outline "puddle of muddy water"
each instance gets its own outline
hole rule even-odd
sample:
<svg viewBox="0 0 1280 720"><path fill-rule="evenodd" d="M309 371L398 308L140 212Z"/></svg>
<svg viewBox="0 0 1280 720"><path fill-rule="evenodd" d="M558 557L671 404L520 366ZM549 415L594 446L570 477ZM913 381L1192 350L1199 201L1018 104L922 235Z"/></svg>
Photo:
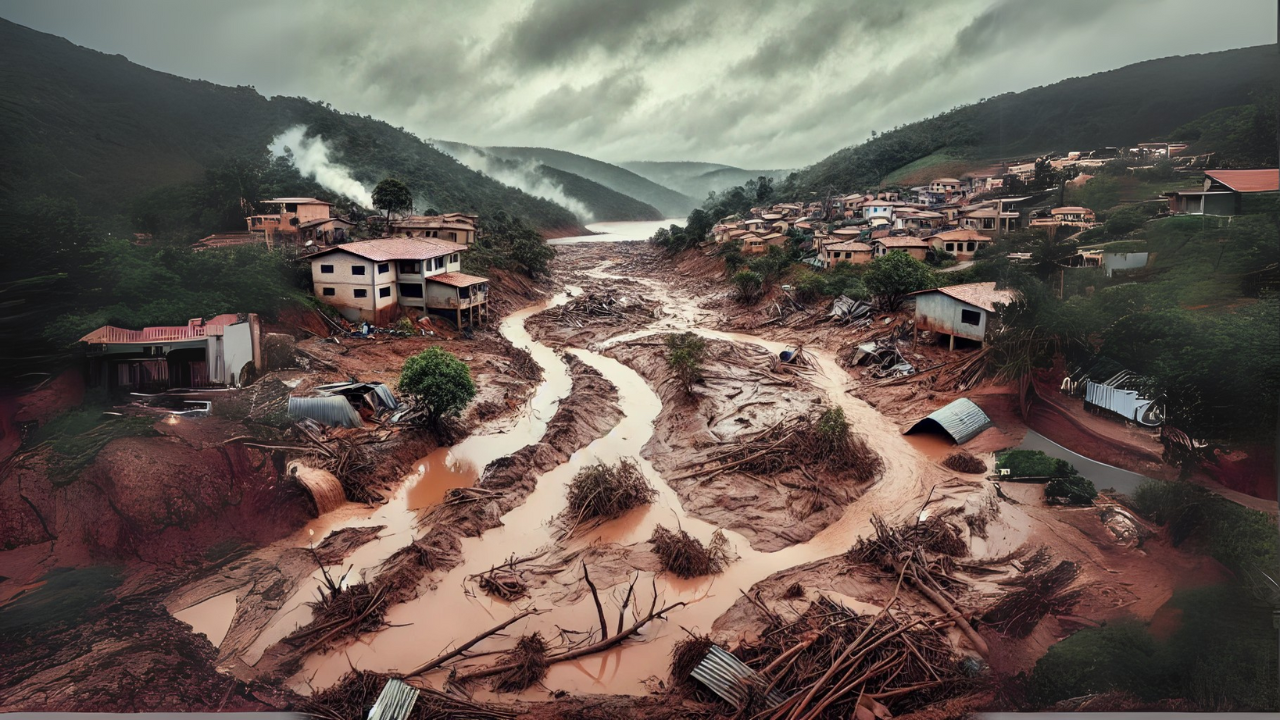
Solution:
<svg viewBox="0 0 1280 720"><path fill-rule="evenodd" d="M220 646L228 631L237 608L237 591L230 591L209 599L173 614L174 618L192 626L193 633L204 635L214 647Z"/></svg>
<svg viewBox="0 0 1280 720"><path fill-rule="evenodd" d="M925 432L918 432L903 436L905 441L923 455L933 461L940 462L953 453L958 452L962 448L949 438L937 433Z"/></svg>

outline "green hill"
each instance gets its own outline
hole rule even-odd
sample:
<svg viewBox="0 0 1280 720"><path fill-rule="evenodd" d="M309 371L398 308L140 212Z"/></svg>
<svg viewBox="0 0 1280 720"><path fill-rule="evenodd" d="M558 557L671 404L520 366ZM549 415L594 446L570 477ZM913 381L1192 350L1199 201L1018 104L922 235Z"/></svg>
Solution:
<svg viewBox="0 0 1280 720"><path fill-rule="evenodd" d="M449 141L433 140L434 145L469 167L531 194L554 201L576 212L584 222L661 220L667 216L651 205L570 172L529 161L504 159L479 148Z"/></svg>
<svg viewBox="0 0 1280 720"><path fill-rule="evenodd" d="M693 198L663 186L624 168L573 153L545 148L513 147L487 147L485 151L496 156L513 160L530 161L575 174L655 207L667 217L682 217L698 204Z"/></svg>
<svg viewBox="0 0 1280 720"><path fill-rule="evenodd" d="M822 192L828 189L847 190L875 186L911 163L936 164L963 159L977 166L982 160L1028 156L1053 151L1087 150L1109 146L1120 146L1165 137L1182 126L1219 109L1249 104L1258 93L1274 92L1277 47L1269 45L1204 54L1163 58L1019 92L998 96L883 133L864 143L841 150L803 170L787 190L795 193Z"/></svg>
<svg viewBox="0 0 1280 720"><path fill-rule="evenodd" d="M339 113L323 104L296 98L265 98L250 87L229 87L183 78L142 67L119 55L109 55L77 46L62 39L0 19L0 84L6 89L0 103L0 189L17 200L44 195L74 200L83 211L102 218L121 218L136 200L163 187L199 181L207 170L235 159L262 155L273 137L298 123L324 138L332 159L346 166L354 178L370 188L385 176L394 175L407 183L424 207L489 214L503 211L522 217L541 230L579 230L581 224L569 210L505 186L463 166L410 133L369 117Z"/></svg>
<svg viewBox="0 0 1280 720"><path fill-rule="evenodd" d="M625 168L654 182L674 189L690 197L702 199L712 192L739 185L763 175L778 180L789 174L791 170L748 170L732 166L714 163L682 161L659 162L637 161L620 164Z"/></svg>

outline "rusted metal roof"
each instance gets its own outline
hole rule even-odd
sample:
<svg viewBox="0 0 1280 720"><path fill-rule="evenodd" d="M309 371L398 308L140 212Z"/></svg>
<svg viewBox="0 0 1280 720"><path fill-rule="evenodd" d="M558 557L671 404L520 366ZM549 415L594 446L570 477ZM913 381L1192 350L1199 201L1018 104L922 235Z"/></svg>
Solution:
<svg viewBox="0 0 1280 720"><path fill-rule="evenodd" d="M768 686L761 677L737 658L718 646L713 645L701 663L691 672L691 676L703 684L722 698L740 709L748 700L752 693L748 686L754 685L758 693ZM770 708L781 704L786 698L778 690L772 690L766 697L766 703Z"/></svg>
<svg viewBox="0 0 1280 720"><path fill-rule="evenodd" d="M240 322L238 314L224 314L213 317L207 321L199 318L190 320L187 326L159 326L133 330L109 326L103 326L82 337L79 342L94 344L149 344L195 340L209 336L223 335L225 326Z"/></svg>
<svg viewBox="0 0 1280 720"><path fill-rule="evenodd" d="M1274 192L1280 190L1280 169L1271 168L1269 169L1223 170L1206 171L1205 175L1213 180L1238 192L1246 193L1251 192Z"/></svg>
<svg viewBox="0 0 1280 720"><path fill-rule="evenodd" d="M909 434L922 430L940 428L958 444L964 444L994 424L989 417L975 404L967 398L960 398L935 411L906 430L904 434Z"/></svg>
<svg viewBox="0 0 1280 720"><path fill-rule="evenodd" d="M410 686L398 679L392 678L387 682L368 715L368 720L406 720L412 711L420 693L420 689Z"/></svg>
<svg viewBox="0 0 1280 720"><path fill-rule="evenodd" d="M461 273L444 273L439 275L428 276L426 280L432 282L436 282L456 287L468 287L476 284L488 282L488 278Z"/></svg>
<svg viewBox="0 0 1280 720"><path fill-rule="evenodd" d="M917 295L934 292L939 292L960 301L988 311L994 311L996 304L1008 305L1018 298L1016 292L1012 290L1002 290L996 289L996 282L982 282L943 287L931 290L918 291L910 295Z"/></svg>
<svg viewBox="0 0 1280 720"><path fill-rule="evenodd" d="M467 250L466 246L460 244L433 238L415 238L400 236L354 242L341 245L318 252L309 257L313 258L336 252L347 252L377 262L397 260L424 260Z"/></svg>

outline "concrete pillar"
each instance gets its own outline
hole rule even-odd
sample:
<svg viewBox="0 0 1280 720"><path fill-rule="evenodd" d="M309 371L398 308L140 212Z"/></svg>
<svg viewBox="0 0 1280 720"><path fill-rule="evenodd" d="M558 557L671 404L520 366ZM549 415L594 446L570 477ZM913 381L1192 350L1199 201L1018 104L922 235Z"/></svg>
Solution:
<svg viewBox="0 0 1280 720"><path fill-rule="evenodd" d="M955 346L955 334L950 334L949 337L949 350L954 352Z"/></svg>

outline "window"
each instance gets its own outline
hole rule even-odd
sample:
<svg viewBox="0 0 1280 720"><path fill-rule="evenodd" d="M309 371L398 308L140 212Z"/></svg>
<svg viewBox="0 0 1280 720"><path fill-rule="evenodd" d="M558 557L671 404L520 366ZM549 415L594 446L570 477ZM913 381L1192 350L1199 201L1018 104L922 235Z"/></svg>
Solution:
<svg viewBox="0 0 1280 720"><path fill-rule="evenodd" d="M368 293L367 289L359 288L361 289L354 289L353 294L355 298L366 298Z"/></svg>
<svg viewBox="0 0 1280 720"><path fill-rule="evenodd" d="M353 275L362 276L366 274L365 272L366 268L363 265L351 266L351 274Z"/></svg>
<svg viewBox="0 0 1280 720"><path fill-rule="evenodd" d="M967 251L971 252L974 251L975 247L975 243L973 242L968 242L967 245Z"/></svg>
<svg viewBox="0 0 1280 720"><path fill-rule="evenodd" d="M445 257L438 257L434 259L434 269L443 269L445 266Z"/></svg>
<svg viewBox="0 0 1280 720"><path fill-rule="evenodd" d="M389 263L380 263L377 267L377 274L383 274L389 272Z"/></svg>
<svg viewBox="0 0 1280 720"><path fill-rule="evenodd" d="M381 298L386 298L391 296L391 288L388 286L386 287L379 288L378 295Z"/></svg>
<svg viewBox="0 0 1280 720"><path fill-rule="evenodd" d="M423 298L423 288L421 284L415 283L400 283L398 287L399 289L399 294L401 298Z"/></svg>
<svg viewBox="0 0 1280 720"><path fill-rule="evenodd" d="M954 243L946 243L945 246L945 250L948 252L954 252Z"/></svg>
<svg viewBox="0 0 1280 720"><path fill-rule="evenodd" d="M322 264L320 267L320 272L323 274L332 274L334 271L334 266L330 264Z"/></svg>
<svg viewBox="0 0 1280 720"><path fill-rule="evenodd" d="M322 296L335 296L335 288L330 287L326 287L322 289Z"/></svg>
<svg viewBox="0 0 1280 720"><path fill-rule="evenodd" d="M401 261L399 264L399 272L409 274L418 274L420 271L418 262L410 261Z"/></svg>
<svg viewBox="0 0 1280 720"><path fill-rule="evenodd" d="M961 323L974 326L978 326L980 323L981 317L979 312L973 310L963 309L961 311Z"/></svg>
<svg viewBox="0 0 1280 720"><path fill-rule="evenodd" d="M455 264L459 262L459 253L455 253L450 256L450 258L449 262Z"/></svg>

